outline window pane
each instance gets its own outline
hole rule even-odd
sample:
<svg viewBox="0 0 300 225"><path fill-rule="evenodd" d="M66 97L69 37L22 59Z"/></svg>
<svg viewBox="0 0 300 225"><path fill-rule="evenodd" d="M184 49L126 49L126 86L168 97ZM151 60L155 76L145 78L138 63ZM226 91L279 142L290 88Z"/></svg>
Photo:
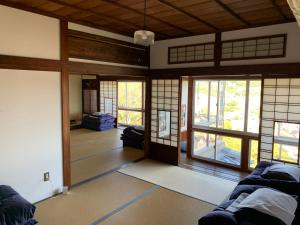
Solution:
<svg viewBox="0 0 300 225"><path fill-rule="evenodd" d="M278 160L284 161L287 162L297 163L298 159L298 146L285 145L283 144L274 143L273 155L273 159Z"/></svg>
<svg viewBox="0 0 300 225"><path fill-rule="evenodd" d="M296 163L298 162L299 135L299 131L300 125L298 124L289 123L275 122L274 135L273 155L273 159L287 162Z"/></svg>
<svg viewBox="0 0 300 225"><path fill-rule="evenodd" d="M142 113L140 112L130 111L122 110L118 110L118 122L119 124L130 125L142 125Z"/></svg>
<svg viewBox="0 0 300 225"><path fill-rule="evenodd" d="M172 138L171 137L171 118L171 113L168 111L159 111L159 135L158 133L159 138L168 139Z"/></svg>
<svg viewBox="0 0 300 225"><path fill-rule="evenodd" d="M207 81L195 81L195 88L194 116L194 124L199 125L207 126L209 122L208 119L208 111L209 91L209 82Z"/></svg>
<svg viewBox="0 0 300 225"><path fill-rule="evenodd" d="M261 81L250 81L249 90L249 98L248 111L247 130L248 132L257 133L259 132L259 125L260 113L261 87Z"/></svg>
<svg viewBox="0 0 300 225"><path fill-rule="evenodd" d="M217 125L217 114L218 96L218 81L211 81L210 84L210 94L209 111L209 127L216 127Z"/></svg>
<svg viewBox="0 0 300 225"><path fill-rule="evenodd" d="M236 165L240 165L241 157L241 139L237 138L230 137L226 136L217 135L216 146L216 160L229 164Z"/></svg>
<svg viewBox="0 0 300 225"><path fill-rule="evenodd" d="M126 82L118 82L118 107L127 107L126 101L127 97L126 90Z"/></svg>
<svg viewBox="0 0 300 225"><path fill-rule="evenodd" d="M127 124L130 125L142 125L142 114L141 112L127 111Z"/></svg>
<svg viewBox="0 0 300 225"><path fill-rule="evenodd" d="M218 127L220 128L239 131L244 131L244 120L245 108L246 86L246 81L219 81L219 114Z"/></svg>
<svg viewBox="0 0 300 225"><path fill-rule="evenodd" d="M249 167L251 168L255 168L258 162L257 163L258 157L258 141L256 140L250 140L249 144L250 144L249 150L250 148Z"/></svg>
<svg viewBox="0 0 300 225"><path fill-rule="evenodd" d="M127 124L127 112L126 114L127 111L122 110L118 110L118 123L123 124Z"/></svg>
<svg viewBox="0 0 300 225"><path fill-rule="evenodd" d="M127 82L127 108L128 108L142 109L142 94L143 96L142 87L142 82Z"/></svg>
<svg viewBox="0 0 300 225"><path fill-rule="evenodd" d="M201 132L193 132L193 155L196 156L197 156L210 159L215 159L215 147L214 149L215 143L215 135Z"/></svg>

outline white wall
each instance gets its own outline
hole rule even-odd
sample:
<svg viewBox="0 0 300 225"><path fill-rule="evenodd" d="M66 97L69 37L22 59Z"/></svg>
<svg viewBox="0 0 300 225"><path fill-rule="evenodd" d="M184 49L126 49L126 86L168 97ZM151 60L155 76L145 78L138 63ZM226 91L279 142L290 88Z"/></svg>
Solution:
<svg viewBox="0 0 300 225"><path fill-rule="evenodd" d="M151 46L150 53L150 68L152 69L171 68L192 67L201 67L212 66L215 64L212 62L188 63L174 64L168 64L168 47L184 45L203 43L214 42L215 40L215 34L210 34L206 35L201 35L189 37L172 39L159 41L155 41L155 45Z"/></svg>
<svg viewBox="0 0 300 225"><path fill-rule="evenodd" d="M287 63L300 62L300 29L296 22L288 23L269 26L247 29L226 32L222 33L222 40L229 40L243 38L271 35L278 34L287 33L287 42L286 57L282 58L262 59L248 60L244 60L222 61L220 65L239 65L260 64ZM209 62L197 63L173 64L168 64L168 47L175 46L191 44L210 42L214 42L214 33L209 35L202 35L190 37L173 39L169 40L156 41L152 47L151 45L150 60L150 65L151 69L174 68L190 67L194 67L213 66L213 63Z"/></svg>
<svg viewBox="0 0 300 225"><path fill-rule="evenodd" d="M60 73L56 72L44 72L0 69L0 146L1 152L0 163L1 167L0 172L0 180L1 184L9 185L16 189L19 193L31 202L35 202L48 197L52 196L54 192L61 189L63 184L62 165L62 142L60 80ZM43 173L50 171L50 182L43 182Z"/></svg>
<svg viewBox="0 0 300 225"><path fill-rule="evenodd" d="M82 82L81 75L70 75L69 78L69 95L70 115L70 120L75 120L80 121L82 117Z"/></svg>
<svg viewBox="0 0 300 225"><path fill-rule="evenodd" d="M22 56L38 58L59 59L60 57L60 49L59 26L59 20L24 11L0 5L0 27L1 31L0 40L0 54L5 55Z"/></svg>
<svg viewBox="0 0 300 225"><path fill-rule="evenodd" d="M60 72L51 72L16 70L6 70L0 69L0 149L1 153L0 160L0 183L10 185L28 200L34 202L50 197L62 187L63 183L62 154L62 141L60 76ZM0 54L5 55L19 56L52 59L60 59L60 38L59 20L8 7L0 5L0 27L1 31L0 40ZM43 182L43 176L44 172L50 172L50 182Z"/></svg>

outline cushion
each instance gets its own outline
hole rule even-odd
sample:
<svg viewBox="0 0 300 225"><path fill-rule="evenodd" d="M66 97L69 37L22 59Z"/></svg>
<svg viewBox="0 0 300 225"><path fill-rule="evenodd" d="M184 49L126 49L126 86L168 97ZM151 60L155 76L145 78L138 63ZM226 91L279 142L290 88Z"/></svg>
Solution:
<svg viewBox="0 0 300 225"><path fill-rule="evenodd" d="M3 225L13 225L17 224L28 225L32 225L36 223L34 219L33 218L35 210L35 206L30 203L23 198L15 191L10 187L5 185L0 185L0 224Z"/></svg>
<svg viewBox="0 0 300 225"><path fill-rule="evenodd" d="M237 207L241 209L245 208L249 208L274 217L278 218L286 224L291 225L294 219L297 206L297 201L291 196L282 192L273 189L267 188L260 188L255 191L243 200Z"/></svg>
<svg viewBox="0 0 300 225"><path fill-rule="evenodd" d="M273 164L272 166L266 167L261 176L264 178L269 179L283 180L290 181L294 181L299 182L300 180L300 168L299 168L295 166L280 164Z"/></svg>

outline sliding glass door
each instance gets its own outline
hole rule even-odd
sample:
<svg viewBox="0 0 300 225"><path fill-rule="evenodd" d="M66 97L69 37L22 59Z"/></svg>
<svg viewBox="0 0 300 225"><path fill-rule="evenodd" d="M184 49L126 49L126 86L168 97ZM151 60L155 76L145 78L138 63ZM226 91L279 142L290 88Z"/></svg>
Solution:
<svg viewBox="0 0 300 225"><path fill-rule="evenodd" d="M192 157L213 161L238 167L254 167L257 160L257 154L254 141L258 139L260 106L260 94L261 84L260 80L200 80L194 79L193 107L192 140ZM242 165L246 160L248 165Z"/></svg>

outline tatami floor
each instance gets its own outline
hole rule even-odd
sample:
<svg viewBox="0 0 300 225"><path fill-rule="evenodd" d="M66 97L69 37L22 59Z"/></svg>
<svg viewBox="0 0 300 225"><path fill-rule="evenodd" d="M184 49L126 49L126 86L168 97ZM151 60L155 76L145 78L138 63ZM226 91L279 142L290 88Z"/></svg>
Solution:
<svg viewBox="0 0 300 225"><path fill-rule="evenodd" d="M73 188L68 194L55 197L44 201L37 204L36 217L40 224L47 225L96 225L100 224L115 225L154 225L158 224L167 225L196 225L198 219L212 210L216 206L161 187L117 172L113 172Z"/></svg>
<svg viewBox="0 0 300 225"><path fill-rule="evenodd" d="M72 185L80 183L98 176L102 174L115 169L127 163L129 163L139 159L143 157L144 153L142 150L129 147L122 147L122 142L120 138L122 131L121 129L111 129L113 130L99 132L86 129L78 129L74 130L71 130L70 140L71 148L71 179Z"/></svg>

